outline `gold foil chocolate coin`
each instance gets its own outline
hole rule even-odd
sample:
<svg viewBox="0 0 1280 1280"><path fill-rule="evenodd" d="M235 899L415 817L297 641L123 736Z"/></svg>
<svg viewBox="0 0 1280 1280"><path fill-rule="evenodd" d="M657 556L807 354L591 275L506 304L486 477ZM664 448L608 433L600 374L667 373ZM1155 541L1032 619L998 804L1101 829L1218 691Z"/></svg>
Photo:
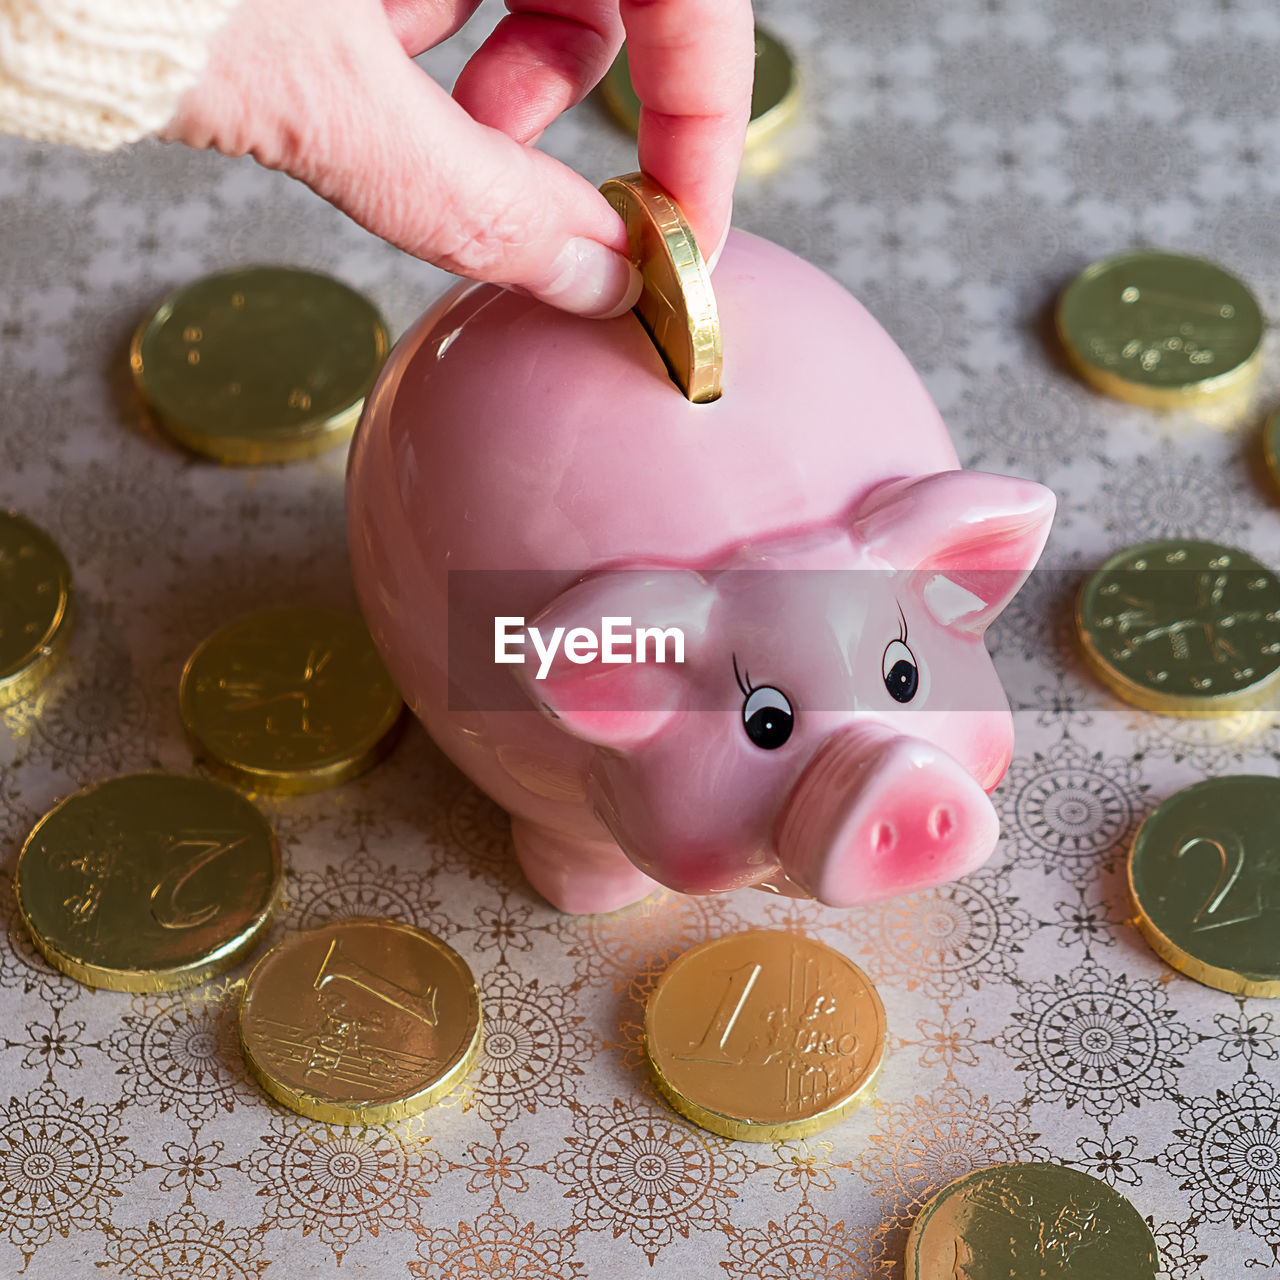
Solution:
<svg viewBox="0 0 1280 1280"><path fill-rule="evenodd" d="M1129 886L1137 924L1150 946L1172 967L1206 985L1238 995L1280 997L1280 778L1258 775L1239 775L1211 779L1192 785L1161 803L1143 823L1133 842L1128 865Z"/></svg>
<svg viewBox="0 0 1280 1280"><path fill-rule="evenodd" d="M906 1248L905 1280L1039 1280L1155 1280L1160 1266L1157 1246L1147 1223L1127 1199L1107 1184L1082 1172L1049 1163L1002 1164L972 1172L946 1186L921 1208L910 1231Z"/></svg>
<svg viewBox="0 0 1280 1280"><path fill-rule="evenodd" d="M390 749L404 706L360 617L328 609L291 607L249 615L231 622L209 637L188 660L180 684L181 717L206 762L238 783L263 791L295 794L333 786L368 769Z"/></svg>
<svg viewBox="0 0 1280 1280"><path fill-rule="evenodd" d="M1104 393L1150 407L1175 408L1198 403L1244 386L1258 372L1265 322L1257 299L1242 282L1212 262L1197 258L1146 250L1117 256L1092 264L1069 285L1057 305L1057 329L1068 355L1083 378Z"/></svg>
<svg viewBox="0 0 1280 1280"><path fill-rule="evenodd" d="M37 947L54 966L87 985L125 991L155 991L195 985L235 964L253 947L268 924L282 875L277 841L266 819L250 802L230 788L205 779L158 773L121 776L83 790L62 801L36 825L21 850L15 875L18 907Z"/></svg>
<svg viewBox="0 0 1280 1280"><path fill-rule="evenodd" d="M757 25L755 32L755 62L750 117L745 139L746 148L751 148L762 142L793 117L798 103L800 85L798 71L790 51L771 33ZM603 101L622 127L634 134L638 132L641 104L632 83L625 44L599 86Z"/></svg>
<svg viewBox="0 0 1280 1280"><path fill-rule="evenodd" d="M700 1126L730 1139L770 1142L811 1135L834 1125L864 1098L882 1063L887 1031L883 1006L867 976L842 954L818 942L785 932L747 931L700 944L678 957L663 975L647 1003L645 1024L646 1047L656 1082L674 1108Z"/></svg>
<svg viewBox="0 0 1280 1280"><path fill-rule="evenodd" d="M1077 622L1086 657L1097 674L1122 698L1149 711L1180 716L1218 716L1243 711L1273 699L1280 674L1280 579L1249 554L1231 547L1187 538L1141 544L1110 556L1085 583L1077 602Z"/></svg>
<svg viewBox="0 0 1280 1280"><path fill-rule="evenodd" d="M722 365L721 333L716 301L707 267L690 228L678 206L652 178L636 173L606 181L599 190L624 220L628 233L630 256L643 278L643 288L634 309L667 366L672 378L691 402L711 402L720 396Z"/></svg>
<svg viewBox="0 0 1280 1280"><path fill-rule="evenodd" d="M316 1120L343 1125L390 1123L421 1111L457 1085L469 1072L481 1045L480 995L470 969L458 954L439 939L410 925L388 920L350 919L294 936L266 954L254 969L244 989L240 1014L241 1041L247 1065L268 1093L291 1109Z"/></svg>
<svg viewBox="0 0 1280 1280"><path fill-rule="evenodd" d="M347 286L327 276L294 268L259 266L208 276L168 296L136 333L131 348L131 368L138 388L165 429L189 449L227 463L256 464L312 456L347 440L389 349L388 330L373 304Z"/></svg>
<svg viewBox="0 0 1280 1280"><path fill-rule="evenodd" d="M37 687L61 654L70 630L71 584L70 568L60 549L42 529L16 513L0 511L0 707L25 697Z"/></svg>

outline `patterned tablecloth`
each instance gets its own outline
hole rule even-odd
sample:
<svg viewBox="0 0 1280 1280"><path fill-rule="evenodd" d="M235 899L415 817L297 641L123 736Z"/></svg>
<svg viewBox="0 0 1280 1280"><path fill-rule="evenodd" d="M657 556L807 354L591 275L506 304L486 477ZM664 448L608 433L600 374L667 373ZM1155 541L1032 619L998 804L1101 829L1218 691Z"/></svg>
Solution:
<svg viewBox="0 0 1280 1280"><path fill-rule="evenodd" d="M997 796L1005 833L993 862L962 883L850 913L784 903L746 892L711 901L667 895L608 918L560 917L526 887L510 854L506 821L414 729L372 775L327 794L264 803L287 853L289 903L276 935L346 914L394 915L437 931L465 956L481 980L488 1022L483 1056L468 1091L406 1125L360 1130L309 1123L268 1103L244 1074L232 1014L244 968L195 993L135 997L88 991L45 967L14 917L10 872L19 842L39 815L77 785L132 769L193 767L176 715L176 677L190 649L224 618L282 599L349 605L340 454L279 468L227 470L188 457L142 424L124 362L130 329L160 294L210 269L253 260L320 266L371 293L400 331L447 281L361 232L299 186L253 165L150 144L106 158L0 141L0 498L51 530L74 564L80 609L70 661L41 698L7 711L0 739L0 829L7 934L0 951L0 1273L45 1277L419 1276L856 1278L899 1274L904 1230L923 1197L957 1175L993 1161L1058 1160L1108 1180L1152 1219L1170 1277L1230 1280L1280 1265L1280 1023L1267 1000L1230 998L1166 969L1127 922L1122 863L1133 828L1158 800L1207 774L1277 771L1280 729L1270 712L1217 723L1163 719L1118 705L1082 671L1064 607L1081 570L1124 543L1178 533L1226 540L1280 565L1280 513L1256 436L1280 376L1274 347L1253 409L1226 425L1104 401L1071 378L1050 335L1054 291L1089 259L1147 243L1216 256L1280 309L1280 14L1268 0L773 0L761 16L797 50L807 82L803 116L739 188L735 220L822 265L867 303L921 369L969 464L1038 478L1061 497L1047 562L990 640L1016 711L1017 756ZM875 978L888 1010L892 1043L875 1102L820 1139L759 1146L724 1142L678 1120L655 1095L640 1061L639 1002L667 961L697 940L750 925L803 930L845 951ZM547 132L546 147L596 180L634 167L634 145L589 101ZM448 81L496 14L424 62Z"/></svg>

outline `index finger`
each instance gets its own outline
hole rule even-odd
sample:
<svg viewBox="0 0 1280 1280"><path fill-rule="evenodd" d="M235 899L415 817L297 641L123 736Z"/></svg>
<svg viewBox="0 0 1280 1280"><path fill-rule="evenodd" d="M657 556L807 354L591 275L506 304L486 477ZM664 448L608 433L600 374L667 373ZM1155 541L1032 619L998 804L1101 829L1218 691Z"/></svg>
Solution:
<svg viewBox="0 0 1280 1280"><path fill-rule="evenodd" d="M750 0L620 0L632 83L641 104L638 142L640 167L670 192L683 211L706 258L711 259L721 245L731 212L733 188L741 158L749 115L754 68L754 28Z"/></svg>

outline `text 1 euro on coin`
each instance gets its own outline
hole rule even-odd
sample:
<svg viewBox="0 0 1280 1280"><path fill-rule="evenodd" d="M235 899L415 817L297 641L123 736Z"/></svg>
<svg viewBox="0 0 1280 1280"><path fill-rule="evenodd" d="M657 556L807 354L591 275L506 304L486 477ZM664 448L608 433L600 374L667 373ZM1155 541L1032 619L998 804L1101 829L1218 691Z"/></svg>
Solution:
<svg viewBox="0 0 1280 1280"><path fill-rule="evenodd" d="M883 1062L886 1042L885 1010L873 985L858 967L834 949L798 934L754 930L718 938L683 953L668 967L648 1000L645 1018L645 1046L657 1085L675 1109L704 1128L731 1139L770 1142L810 1136L834 1125L864 1100Z"/></svg>

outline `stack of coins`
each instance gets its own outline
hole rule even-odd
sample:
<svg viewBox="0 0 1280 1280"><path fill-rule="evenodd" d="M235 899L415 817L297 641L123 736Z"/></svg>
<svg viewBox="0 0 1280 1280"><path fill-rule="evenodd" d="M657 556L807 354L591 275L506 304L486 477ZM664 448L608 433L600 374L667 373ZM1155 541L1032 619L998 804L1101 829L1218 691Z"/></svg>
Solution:
<svg viewBox="0 0 1280 1280"><path fill-rule="evenodd" d="M43 530L15 512L0 512L0 706L6 706L27 697L39 687L63 652L71 629L71 575L69 565L57 545Z"/></svg>
<svg viewBox="0 0 1280 1280"><path fill-rule="evenodd" d="M388 1123L422 1111L457 1085L472 1068L482 1041L479 991L467 963L441 940L413 926L388 920L350 919L296 936L269 952L255 967L244 989L240 1013L241 1042L248 1067L269 1094L306 1117L342 1125Z"/></svg>
<svg viewBox="0 0 1280 1280"><path fill-rule="evenodd" d="M634 310L666 364L673 381L692 403L707 403L720 397L723 359L719 318L710 276L687 221L671 197L647 175L636 173L608 180L600 190L623 219L628 232L630 256L642 276L643 288Z"/></svg>
<svg viewBox="0 0 1280 1280"><path fill-rule="evenodd" d="M1050 1276L1064 1280L1155 1280L1160 1270L1158 1249L1147 1223L1128 1200L1107 1184L1078 1171L1049 1163L1001 1164L970 1173L946 1186L921 1208L911 1228L906 1248L906 1280L1042 1280Z"/></svg>
<svg viewBox="0 0 1280 1280"><path fill-rule="evenodd" d="M1077 624L1089 665L1117 695L1147 710L1184 717L1222 716L1255 707L1273 698L1280 675L1280 579L1252 556L1236 548L1190 539L1177 539L1143 544L1114 554L1085 582L1077 603Z"/></svg>
<svg viewBox="0 0 1280 1280"><path fill-rule="evenodd" d="M1265 323L1260 306L1248 287L1225 270L1203 259L1142 250L1106 259L1087 267L1064 292L1057 308L1057 328L1066 352L1080 375L1098 390L1127 401L1155 408L1186 408L1245 391L1258 376Z"/></svg>
<svg viewBox="0 0 1280 1280"><path fill-rule="evenodd" d="M54 966L87 985L123 991L153 991L195 985L235 964L255 945L267 926L279 892L282 868L276 840L268 822L248 800L221 784L198 778L149 773L115 778L80 791L59 804L36 825L21 850L16 873L18 908L38 949Z"/></svg>
<svg viewBox="0 0 1280 1280"><path fill-rule="evenodd" d="M240 618L222 627L198 647L183 670L180 688L181 718L205 764L234 782L258 791L295 794L331 787L366 770L387 753L402 722L403 703L360 617L339 611L301 607L270 610Z"/></svg>
<svg viewBox="0 0 1280 1280"><path fill-rule="evenodd" d="M729 1139L772 1142L809 1136L832 1126L865 1100L883 1061L886 1037L885 1009L866 975L838 951L803 936L773 931L747 931L704 943L678 957L659 980L646 1007L645 1044L655 1082L674 1108L700 1126Z"/></svg>
<svg viewBox="0 0 1280 1280"><path fill-rule="evenodd" d="M167 297L137 331L130 350L134 381L162 427L187 448L225 463L257 464L309 457L347 441L354 430L360 411L389 350L388 331L370 301L328 276L292 268L256 267L207 276Z"/></svg>
<svg viewBox="0 0 1280 1280"><path fill-rule="evenodd" d="M767 30L757 26L755 30L755 58L750 117L745 140L748 155L794 117L799 103L800 81L795 61L786 46ZM625 44L600 84L600 93L605 104L624 129L634 134L638 131L641 105L632 83L627 52Z"/></svg>

